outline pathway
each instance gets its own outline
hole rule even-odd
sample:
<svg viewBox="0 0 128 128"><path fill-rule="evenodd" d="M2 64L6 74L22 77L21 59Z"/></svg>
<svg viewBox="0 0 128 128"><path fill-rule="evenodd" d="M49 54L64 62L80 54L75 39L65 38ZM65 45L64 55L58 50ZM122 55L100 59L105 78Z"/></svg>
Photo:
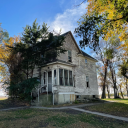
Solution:
<svg viewBox="0 0 128 128"><path fill-rule="evenodd" d="M34 106L28 107L29 106L23 107L10 108L6 109L0 109L0 111L14 110L19 109L29 108L44 109L55 110L59 109L57 110L64 109L72 109L78 111L84 112L97 115L106 117L120 120L125 121L127 121L128 123L128 118L124 117L122 117L111 115L98 112L94 112L86 110L79 108L80 107L90 106L100 104L102 103L89 103L91 104L86 104L71 106L59 107L55 108L41 107Z"/></svg>

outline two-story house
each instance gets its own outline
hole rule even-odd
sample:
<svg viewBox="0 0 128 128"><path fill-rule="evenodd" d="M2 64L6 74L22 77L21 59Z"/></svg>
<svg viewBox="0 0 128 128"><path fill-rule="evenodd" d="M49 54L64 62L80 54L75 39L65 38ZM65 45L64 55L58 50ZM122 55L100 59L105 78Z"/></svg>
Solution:
<svg viewBox="0 0 128 128"><path fill-rule="evenodd" d="M76 98L89 98L98 97L99 94L98 89L97 78L96 67L95 63L98 61L92 57L84 52L80 50L80 49L75 40L71 32L70 31L62 35L65 36L65 42L63 46L63 47L68 51L63 54L60 54L60 56L58 56L56 61L47 64L41 68L41 83L37 89L38 94L38 98L37 98L39 102L46 102L50 99L53 104L59 104L68 102L72 102L76 100ZM35 77L38 73L38 70L37 72L35 68L34 75ZM43 100L39 97L44 97L43 101L40 100ZM51 96L51 98L49 98L49 93ZM34 90L32 94L33 96L34 94Z"/></svg>

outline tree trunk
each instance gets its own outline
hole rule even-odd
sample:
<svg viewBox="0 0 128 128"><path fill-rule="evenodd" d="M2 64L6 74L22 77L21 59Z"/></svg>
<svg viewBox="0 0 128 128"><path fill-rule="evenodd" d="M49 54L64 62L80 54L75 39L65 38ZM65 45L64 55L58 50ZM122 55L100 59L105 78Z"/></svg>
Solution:
<svg viewBox="0 0 128 128"><path fill-rule="evenodd" d="M117 90L114 86L114 98L115 98L119 97L117 95Z"/></svg>
<svg viewBox="0 0 128 128"><path fill-rule="evenodd" d="M120 86L120 90L122 98L124 99L124 97L122 91L121 85L118 86Z"/></svg>
<svg viewBox="0 0 128 128"><path fill-rule="evenodd" d="M107 59L105 65L105 70L104 81L102 94L102 99L106 98L105 90L105 86L107 73L108 61Z"/></svg>
<svg viewBox="0 0 128 128"><path fill-rule="evenodd" d="M115 73L113 72L115 72L112 68L110 63L110 67L109 65L110 68L112 79L114 87L114 98L117 98L117 91L116 80L116 76L114 76Z"/></svg>
<svg viewBox="0 0 128 128"><path fill-rule="evenodd" d="M107 86L108 98L110 98L110 95L108 85Z"/></svg>

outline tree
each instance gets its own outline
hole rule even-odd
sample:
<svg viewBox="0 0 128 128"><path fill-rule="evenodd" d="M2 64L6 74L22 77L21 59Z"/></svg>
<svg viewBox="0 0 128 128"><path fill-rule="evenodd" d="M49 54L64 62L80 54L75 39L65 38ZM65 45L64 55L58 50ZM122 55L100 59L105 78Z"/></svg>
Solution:
<svg viewBox="0 0 128 128"><path fill-rule="evenodd" d="M87 13L84 15L83 15L81 19L78 23L79 23L79 27L75 29L76 36L84 37L80 41L80 45L81 47L88 46L91 48L93 48L95 50L99 44L99 40L101 36L106 42L112 35L115 36L115 33L120 36L119 37L120 41L124 41L124 44L127 44L127 40L128 36L127 37L128 21L128 1L126 0L88 0ZM127 47L127 45L124 46ZM85 2L84 0L83 2Z"/></svg>
<svg viewBox="0 0 128 128"><path fill-rule="evenodd" d="M3 40L2 40L0 48L0 66L2 67L1 72L1 80L2 86L5 90L6 89L10 82L9 82L11 77L15 74L12 74L13 67L14 68L17 64L18 58L14 57L14 56L11 52L10 50L12 50L8 47L12 47L16 42L20 42L20 37L18 36L13 36L15 37L10 37L7 41ZM17 80L16 78L15 80Z"/></svg>
<svg viewBox="0 0 128 128"><path fill-rule="evenodd" d="M105 99L106 97L106 91L105 90L107 86L108 97L110 97L108 87L107 80L104 79L105 77L105 67L103 66L101 67L100 67L99 71L98 75L99 74L98 78L99 82L99 85L102 89L102 97L103 99L103 95ZM105 82L103 81L105 80ZM105 97L104 95L105 94Z"/></svg>
<svg viewBox="0 0 128 128"><path fill-rule="evenodd" d="M30 101L30 94L33 88L37 85L37 79L41 77L39 74L38 78L34 78L33 76L33 72L35 68L39 70L41 70L41 67L46 63L54 61L56 58L60 53L63 53L67 50L65 50L60 46L62 46L64 41L64 37L60 35L53 35L53 33L49 32L48 29L47 24L43 23L42 27L38 26L38 25L35 20L32 26L32 27L27 25L24 29L23 38L22 36L21 41L20 43L16 43L13 47L8 47L11 48L11 52L14 57L13 61L17 57L19 58L17 62L17 65L13 68L12 73L14 74L16 74L11 77L11 86L8 88L11 90L17 90L17 94L15 91L14 94L20 96L21 96L21 93L23 98L27 97ZM19 76L23 75L23 77L22 81L18 79L15 81L18 72ZM34 86L30 87L29 88L30 82L35 82L35 86L32 84ZM21 90L21 86L24 87L26 87L27 93L24 92L26 91L22 88ZM24 76L25 74L25 78Z"/></svg>
<svg viewBox="0 0 128 128"><path fill-rule="evenodd" d="M123 60L122 64L120 66L119 64L121 72L121 73L127 80L128 78L128 60Z"/></svg>
<svg viewBox="0 0 128 128"><path fill-rule="evenodd" d="M116 72L118 65L118 63L120 59L117 57L121 55L118 54L119 50L120 49L116 49L120 46L121 43L117 35L115 36L113 36L110 38L109 39L107 42L107 46L105 52L106 56L109 61L109 62L108 66L110 70L113 83L114 91L114 98L115 98L119 97L117 95L117 89L118 91L117 87L116 82L117 84L116 77Z"/></svg>

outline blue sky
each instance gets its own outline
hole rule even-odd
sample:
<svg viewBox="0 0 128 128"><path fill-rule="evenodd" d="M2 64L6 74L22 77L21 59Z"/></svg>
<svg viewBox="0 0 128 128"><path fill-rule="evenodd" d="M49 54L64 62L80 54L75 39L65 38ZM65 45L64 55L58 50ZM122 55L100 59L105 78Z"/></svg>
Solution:
<svg viewBox="0 0 128 128"><path fill-rule="evenodd" d="M21 35L21 34L23 31L23 27L25 27L27 25L32 25L32 24L36 18L37 19L37 23L41 24L40 25L44 22L48 24L49 27L50 25L50 30L54 30L58 32L61 28L62 33L69 31L73 31L71 32L73 33L75 29L78 25L77 22L84 13L85 15L86 11L87 3L84 3L80 6L76 7L75 5L81 4L80 3L84 0L1 0L0 5L0 23L2 23L2 28L6 29L11 37L15 35ZM79 41L79 38L75 38L78 44ZM89 49L84 50L88 53L89 53Z"/></svg>
<svg viewBox="0 0 128 128"><path fill-rule="evenodd" d="M0 23L2 23L2 28L7 30L9 33L10 37L19 35L23 32L23 27L25 27L27 25L32 25L32 24L36 18L37 19L37 23L41 24L40 25L44 22L48 24L49 27L50 25L50 30L54 30L58 32L61 28L62 33L69 31L73 31L71 32L73 33L75 29L78 25L77 22L81 17L82 15L86 13L86 11L87 3L84 3L80 6L76 7L75 5L81 4L80 3L84 0L1 0L0 3ZM85 48L87 49L83 50L87 53L91 54L89 48ZM79 42L80 38L75 38L79 46Z"/></svg>

